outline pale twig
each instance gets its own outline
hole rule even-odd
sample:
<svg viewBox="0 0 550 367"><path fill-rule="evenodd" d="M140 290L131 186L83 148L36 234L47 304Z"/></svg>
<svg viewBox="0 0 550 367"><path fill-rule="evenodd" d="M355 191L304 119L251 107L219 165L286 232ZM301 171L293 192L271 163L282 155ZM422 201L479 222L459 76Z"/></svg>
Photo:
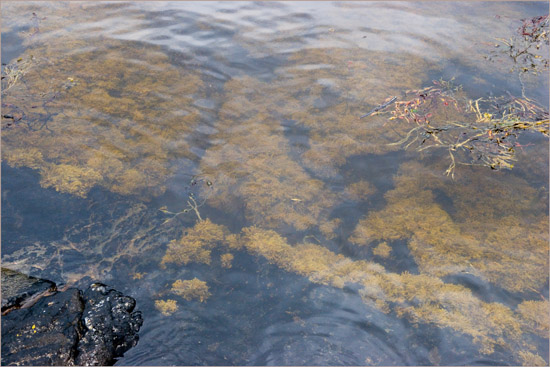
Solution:
<svg viewBox="0 0 550 367"><path fill-rule="evenodd" d="M451 149L449 146L449 154L451 158L451 163L445 173L446 173L447 177L450 173L452 179L454 179L454 170L456 166L455 159Z"/></svg>
<svg viewBox="0 0 550 367"><path fill-rule="evenodd" d="M203 220L197 208L201 206L198 206L195 200L192 196L189 196L189 198L193 203L192 205L189 201L189 199L187 202L189 206L190 207L194 210L199 220L199 222L202 222ZM200 205L204 204L204 202Z"/></svg>
<svg viewBox="0 0 550 367"><path fill-rule="evenodd" d="M30 69L33 59L32 54L29 59L25 60L18 59L18 61L9 65L6 65L4 69L4 74L1 79L6 79L4 83L5 85L2 89L2 94L4 94L17 83L17 81Z"/></svg>

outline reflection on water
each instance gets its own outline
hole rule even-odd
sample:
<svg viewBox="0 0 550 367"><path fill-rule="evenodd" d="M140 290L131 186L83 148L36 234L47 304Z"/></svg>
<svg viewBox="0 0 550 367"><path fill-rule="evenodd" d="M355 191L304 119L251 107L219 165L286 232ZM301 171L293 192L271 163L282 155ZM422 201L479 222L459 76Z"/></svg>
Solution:
<svg viewBox="0 0 550 367"><path fill-rule="evenodd" d="M270 2L40 3L3 3L2 32L3 91L2 96L2 265L60 282L83 283L103 281L136 298L145 318L140 343L117 362L122 365L256 364L261 365L548 364L548 138L528 131L519 137L513 170L493 171L486 167L457 165L454 179L444 173L450 162L447 152L407 150L394 143L406 136L412 125L379 114L358 118L390 98L432 85L431 80L455 80L469 99L506 95L522 96L548 110L548 74L511 74L508 58L484 59L495 47L493 37L512 37L522 19L549 13L546 3L484 3ZM454 111L453 120L467 118ZM447 111L434 117L449 119ZM492 117L480 115L485 124Z"/></svg>

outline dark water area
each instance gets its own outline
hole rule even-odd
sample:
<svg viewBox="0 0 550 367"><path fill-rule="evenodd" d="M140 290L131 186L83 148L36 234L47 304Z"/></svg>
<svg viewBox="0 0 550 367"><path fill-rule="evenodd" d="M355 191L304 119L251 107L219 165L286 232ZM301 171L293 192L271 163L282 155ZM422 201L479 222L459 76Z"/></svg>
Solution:
<svg viewBox="0 0 550 367"><path fill-rule="evenodd" d="M2 32L1 38L1 42L3 46L2 49L2 57L1 61L4 65L8 63L19 55L23 50L22 45L23 39L19 37L15 31L10 32Z"/></svg>
<svg viewBox="0 0 550 367"><path fill-rule="evenodd" d="M538 49L517 34L523 20L548 14L548 2L2 2L2 266L56 282L86 288L91 282L102 282L136 299L144 320L138 344L117 361L116 365L547 365L549 360L548 201L549 149L547 132L549 99L548 42L543 35ZM503 42L511 39L534 54L529 63L513 62ZM515 123L521 126L505 136L502 130ZM394 96L396 101L376 111Z"/></svg>

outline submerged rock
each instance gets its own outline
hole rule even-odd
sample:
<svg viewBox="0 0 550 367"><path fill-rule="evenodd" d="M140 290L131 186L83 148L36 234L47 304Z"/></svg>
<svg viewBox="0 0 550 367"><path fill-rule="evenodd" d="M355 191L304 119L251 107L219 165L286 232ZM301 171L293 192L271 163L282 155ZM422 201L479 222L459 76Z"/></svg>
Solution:
<svg viewBox="0 0 550 367"><path fill-rule="evenodd" d="M141 312L135 310L135 300L100 283L93 284L84 292L72 287L62 291L57 290L54 283L30 277L25 280L23 274L2 269L2 297L8 296L6 300L2 299L2 365L111 365L129 349L137 344L139 330L142 324ZM16 286L12 284L14 280L20 283Z"/></svg>

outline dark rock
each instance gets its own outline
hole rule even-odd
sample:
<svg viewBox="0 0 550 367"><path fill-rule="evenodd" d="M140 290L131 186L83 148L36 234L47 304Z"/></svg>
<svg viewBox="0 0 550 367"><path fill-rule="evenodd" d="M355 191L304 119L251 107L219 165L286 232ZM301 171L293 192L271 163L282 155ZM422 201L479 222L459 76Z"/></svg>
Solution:
<svg viewBox="0 0 550 367"><path fill-rule="evenodd" d="M142 324L142 317L140 311L133 311L135 307L135 300L102 284L93 284L83 293L75 287L56 292L54 283L37 279L29 279L25 282L21 275L5 278L9 284L4 283L4 272L3 270L2 291L4 298L4 289L9 289L6 304L10 302L15 305L7 309L2 319L2 365L111 365L130 348L136 345L138 338L137 334ZM10 284L9 279L19 280L22 285L18 288ZM18 295L15 289L22 289L23 295ZM31 305L26 299L36 298ZM44 291L45 287L53 285L55 290L48 288ZM37 291L28 296L29 289ZM35 297L41 293L43 297ZM21 300L18 304L15 299Z"/></svg>
<svg viewBox="0 0 550 367"><path fill-rule="evenodd" d="M83 334L83 329L80 323L80 318L84 309L83 301L79 289L69 289L63 292L58 292L51 296L42 298L34 305L29 308L14 310L2 317L2 365L74 365L79 336Z"/></svg>
<svg viewBox="0 0 550 367"><path fill-rule="evenodd" d="M105 285L96 283L90 286L84 294L86 304L82 318L86 331L79 343L76 365L99 365L112 364L114 357L122 356L124 352L137 344L138 338L138 332L142 324L141 311L132 312L135 306L135 300L113 289L108 289Z"/></svg>
<svg viewBox="0 0 550 367"><path fill-rule="evenodd" d="M56 286L53 282L28 276L19 272L4 268L1 268L2 298L1 310L3 315L13 309L20 308L31 303L33 299L37 299L42 295L48 294L56 290Z"/></svg>

